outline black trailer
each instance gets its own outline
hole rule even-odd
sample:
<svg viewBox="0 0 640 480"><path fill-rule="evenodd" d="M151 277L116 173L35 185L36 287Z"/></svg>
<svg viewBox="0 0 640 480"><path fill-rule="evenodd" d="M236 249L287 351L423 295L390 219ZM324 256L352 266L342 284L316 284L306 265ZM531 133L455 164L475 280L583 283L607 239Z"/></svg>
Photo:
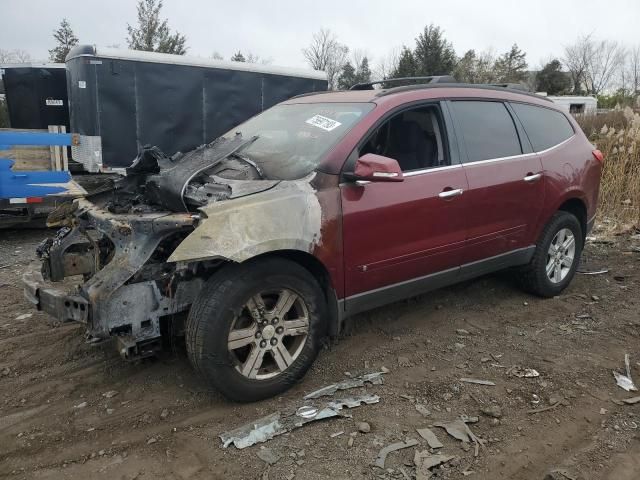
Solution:
<svg viewBox="0 0 640 480"><path fill-rule="evenodd" d="M128 167L136 155L139 145L154 144L168 154L187 151L216 138L231 128L263 110L295 95L328 89L325 72L276 67L268 65L221 61L151 52L97 48L93 46L76 46L68 55L66 61L71 123L71 131L80 135L80 145L73 148L73 159L83 164L87 172L110 171Z"/></svg>
<svg viewBox="0 0 640 480"><path fill-rule="evenodd" d="M0 65L0 73L4 84L10 127L16 129L42 129L47 130L50 125L65 126L68 131L70 125L69 118L66 71L64 64L44 64L24 63L22 64L10 64Z"/></svg>

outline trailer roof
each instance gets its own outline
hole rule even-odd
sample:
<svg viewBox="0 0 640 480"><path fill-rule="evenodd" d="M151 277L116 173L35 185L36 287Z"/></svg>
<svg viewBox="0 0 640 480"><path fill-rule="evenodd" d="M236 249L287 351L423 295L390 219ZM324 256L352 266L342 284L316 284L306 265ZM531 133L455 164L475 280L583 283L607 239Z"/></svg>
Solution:
<svg viewBox="0 0 640 480"><path fill-rule="evenodd" d="M65 68L65 63L40 63L28 62L26 63L0 63L0 68L4 69L15 68L50 68L48 69L57 68Z"/></svg>
<svg viewBox="0 0 640 480"><path fill-rule="evenodd" d="M73 48L66 57L66 61L79 57L92 57L169 64L242 71L307 78L321 80L327 80L326 72L306 69L300 69L242 62L221 61L206 58L153 52L98 47L90 45L80 45Z"/></svg>

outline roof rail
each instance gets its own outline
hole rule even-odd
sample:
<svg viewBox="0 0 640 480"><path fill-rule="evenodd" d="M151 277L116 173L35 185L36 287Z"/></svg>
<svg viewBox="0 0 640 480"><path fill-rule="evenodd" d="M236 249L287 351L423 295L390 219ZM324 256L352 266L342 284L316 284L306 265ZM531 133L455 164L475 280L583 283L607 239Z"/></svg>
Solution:
<svg viewBox="0 0 640 480"><path fill-rule="evenodd" d="M449 75L443 75L439 76L432 76L410 77L395 78L355 84L349 90L373 90L373 85L380 84L386 84L410 81L426 81L427 84L444 83L456 83L455 78Z"/></svg>
<svg viewBox="0 0 640 480"><path fill-rule="evenodd" d="M458 83L432 83L428 84L417 84L400 86L379 90L375 95L375 97L381 97L407 91L436 88L468 88L499 91L506 91L517 94L524 95L547 101L552 103L554 102L546 97L528 91L523 86L515 87L514 84L480 84Z"/></svg>

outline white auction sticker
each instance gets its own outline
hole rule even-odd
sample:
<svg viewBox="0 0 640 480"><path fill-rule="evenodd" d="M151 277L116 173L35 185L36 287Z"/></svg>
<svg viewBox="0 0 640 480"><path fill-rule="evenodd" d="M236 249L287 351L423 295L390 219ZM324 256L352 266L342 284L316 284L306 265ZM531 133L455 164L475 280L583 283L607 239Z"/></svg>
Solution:
<svg viewBox="0 0 640 480"><path fill-rule="evenodd" d="M85 89L86 87L86 81L84 81L80 80L79 82L78 80L78 87L82 89Z"/></svg>
<svg viewBox="0 0 640 480"><path fill-rule="evenodd" d="M335 120L325 117L321 115L315 115L306 121L306 123L317 127L322 129L326 131L331 131L341 125L341 123Z"/></svg>

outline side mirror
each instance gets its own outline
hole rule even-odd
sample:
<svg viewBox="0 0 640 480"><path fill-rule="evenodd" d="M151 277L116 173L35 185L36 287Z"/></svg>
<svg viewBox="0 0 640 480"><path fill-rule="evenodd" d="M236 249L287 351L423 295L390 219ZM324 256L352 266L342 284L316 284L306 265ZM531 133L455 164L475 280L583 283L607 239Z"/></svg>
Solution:
<svg viewBox="0 0 640 480"><path fill-rule="evenodd" d="M399 182L404 180L402 171L397 161L391 158L371 153L367 153L357 160L353 174L348 175L350 178L357 181L382 182Z"/></svg>

